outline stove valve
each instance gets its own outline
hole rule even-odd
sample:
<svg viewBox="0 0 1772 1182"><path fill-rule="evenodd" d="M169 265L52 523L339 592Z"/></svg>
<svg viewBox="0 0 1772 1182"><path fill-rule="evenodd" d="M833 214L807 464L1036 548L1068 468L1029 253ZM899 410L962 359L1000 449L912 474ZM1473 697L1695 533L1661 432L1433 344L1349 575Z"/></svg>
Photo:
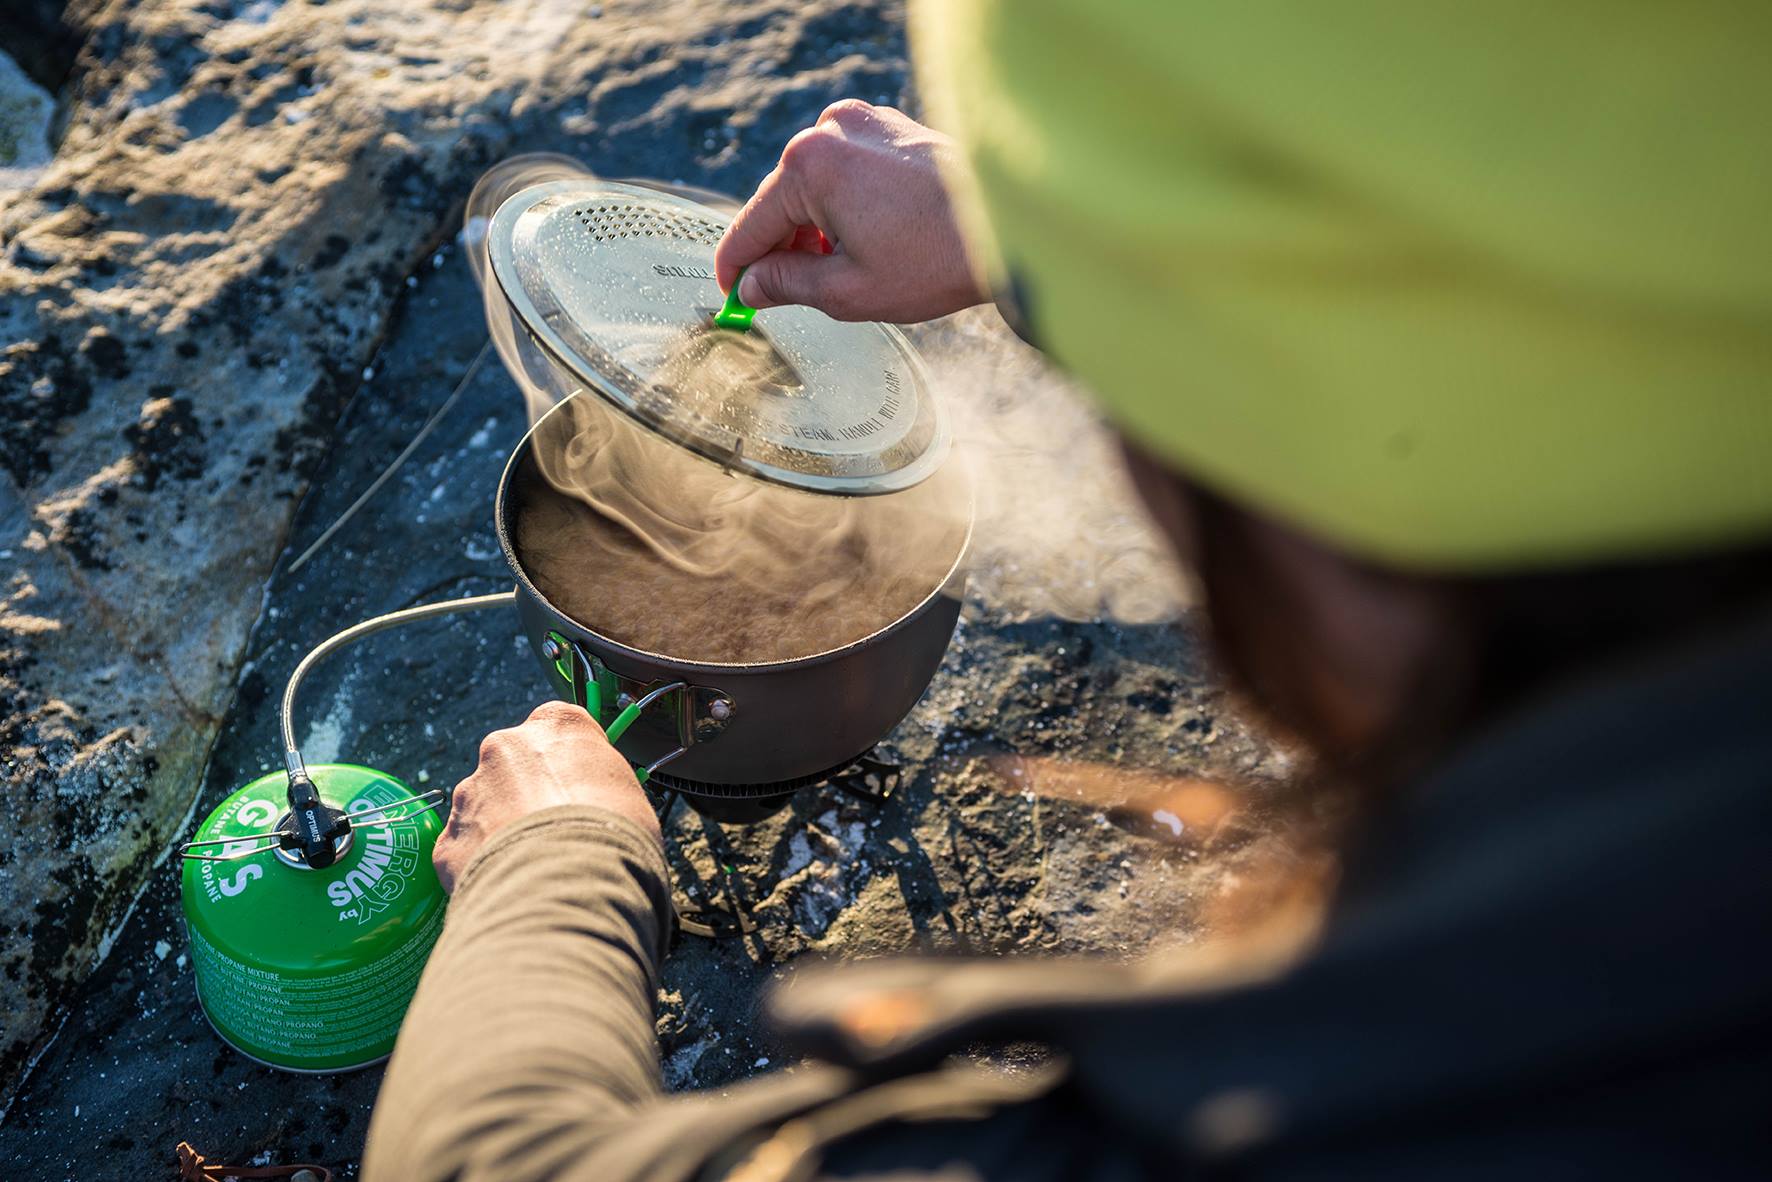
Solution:
<svg viewBox="0 0 1772 1182"><path fill-rule="evenodd" d="M288 794L293 826L279 835L279 847L297 854L310 868L321 869L331 865L337 857L338 841L350 833L351 825L344 811L324 804L313 782L304 770L290 772Z"/></svg>

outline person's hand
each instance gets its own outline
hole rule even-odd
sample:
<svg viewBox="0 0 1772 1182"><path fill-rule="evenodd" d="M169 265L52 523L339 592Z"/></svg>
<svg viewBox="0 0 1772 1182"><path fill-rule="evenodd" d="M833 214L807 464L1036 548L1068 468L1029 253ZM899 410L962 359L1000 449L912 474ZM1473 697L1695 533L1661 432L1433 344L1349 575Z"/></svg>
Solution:
<svg viewBox="0 0 1772 1182"><path fill-rule="evenodd" d="M492 732L481 744L477 769L455 787L446 827L434 846L433 861L444 890L451 893L471 860L496 831L530 814L557 805L590 804L632 819L663 842L653 809L632 768L607 740L600 726L580 707L553 700L536 708L520 726Z"/></svg>
<svg viewBox="0 0 1772 1182"><path fill-rule="evenodd" d="M894 109L851 99L828 106L814 127L801 131L788 143L777 166L738 215L716 250L716 274L721 290L728 291L743 268L738 298L756 309L791 303L810 305L839 320L880 320L905 324L932 319L987 300L965 251L942 174L957 152L951 141Z"/></svg>

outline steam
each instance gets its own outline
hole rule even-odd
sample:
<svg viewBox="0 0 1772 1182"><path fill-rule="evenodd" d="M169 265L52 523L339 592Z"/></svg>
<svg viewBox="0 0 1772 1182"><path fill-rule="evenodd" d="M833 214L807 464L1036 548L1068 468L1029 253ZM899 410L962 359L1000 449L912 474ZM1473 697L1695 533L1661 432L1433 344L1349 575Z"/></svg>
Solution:
<svg viewBox="0 0 1772 1182"><path fill-rule="evenodd" d="M531 424L574 391L574 387L563 385L558 374L545 365L523 338L520 324L500 295L488 258L487 239L492 213L509 197L529 187L553 181L590 178L594 175L576 161L562 154L536 153L514 157L496 164L477 181L467 204L462 236L470 266L482 295L486 319L495 348L524 395Z"/></svg>
<svg viewBox="0 0 1772 1182"><path fill-rule="evenodd" d="M957 474L942 474L901 493L879 497L853 498L813 494L730 473L694 455L593 397L581 395L560 408L536 433L533 457L551 488L569 495L666 566L694 579L717 579L751 589L780 586L787 579L801 599L822 604L857 589L858 575L876 587L908 574L924 594L938 586L956 556L965 531L965 488Z"/></svg>
<svg viewBox="0 0 1772 1182"><path fill-rule="evenodd" d="M976 521L968 565L973 593L1013 619L1052 617L1068 620L1145 624L1174 620L1190 599L1172 551L1145 514L1127 476L1116 438L1086 397L1034 350L1013 337L992 309L975 309L928 326L914 336L941 400L955 420L956 453L964 456L974 474Z"/></svg>
<svg viewBox="0 0 1772 1182"><path fill-rule="evenodd" d="M990 604L1014 615L1147 622L1173 616L1183 599L1163 548L1135 507L1110 436L1081 400L1030 350L1011 342L993 313L964 314L918 333L925 361L954 425L954 451L939 474L905 492L863 497L820 496L728 472L629 418L593 393L572 399L578 387L541 355L498 290L486 253L490 215L508 197L535 184L592 175L564 156L524 156L499 164L481 179L469 201L464 237L496 348L524 394L532 424L570 397L535 436L534 459L547 484L564 498L527 504L517 540L526 570L561 609L641 648L696 660L780 660L851 642L898 618L942 584L977 512L968 570ZM611 325L611 350L619 355L664 359L652 372L679 403L713 400L766 377L772 352L743 335L673 326ZM639 590L614 589L612 561ZM694 191L688 195L731 211L732 202ZM667 594L657 575L672 571Z"/></svg>

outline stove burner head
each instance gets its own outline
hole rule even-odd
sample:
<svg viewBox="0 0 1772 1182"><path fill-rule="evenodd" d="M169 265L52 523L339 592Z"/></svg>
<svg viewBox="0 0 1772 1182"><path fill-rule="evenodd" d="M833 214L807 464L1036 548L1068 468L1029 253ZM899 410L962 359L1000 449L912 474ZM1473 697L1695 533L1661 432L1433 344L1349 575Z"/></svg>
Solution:
<svg viewBox="0 0 1772 1182"><path fill-rule="evenodd" d="M871 751L819 774L765 784L723 785L697 782L673 776L662 770L651 774L647 785L664 795L660 813L668 813L678 795L697 813L720 823L753 824L779 812L801 790L826 784L848 795L876 804L885 803L896 791L902 778L902 766L880 759Z"/></svg>
<svg viewBox="0 0 1772 1182"><path fill-rule="evenodd" d="M750 825L765 820L784 809L798 792L798 786L774 791L767 791L767 786L753 786L761 789L757 795L739 796L710 795L703 790L709 787L686 781L678 781L661 772L654 775L649 783L665 792L682 798L696 814L722 824ZM673 802L667 797L661 807L667 811Z"/></svg>

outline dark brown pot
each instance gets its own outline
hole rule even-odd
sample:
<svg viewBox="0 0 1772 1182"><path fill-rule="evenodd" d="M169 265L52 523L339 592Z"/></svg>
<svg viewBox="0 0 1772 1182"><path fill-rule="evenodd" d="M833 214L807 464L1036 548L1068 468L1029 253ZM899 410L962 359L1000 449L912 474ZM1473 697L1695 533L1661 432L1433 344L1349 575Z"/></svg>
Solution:
<svg viewBox="0 0 1772 1182"><path fill-rule="evenodd" d="M512 454L499 484L496 510L499 541L517 583L517 602L522 626L556 693L568 700L580 700L581 689L563 671L575 667L572 646L583 662L604 667L625 695L636 699L653 689L681 682L688 688L667 693L645 711L620 740L619 747L630 760L646 766L682 750L659 770L688 795L738 799L775 796L844 768L890 733L920 699L941 663L956 624L965 583L965 544L939 587L905 615L856 643L816 655L769 664L708 664L635 649L600 634L592 621L574 621L556 608L530 583L514 545L514 511L520 487L542 479L532 455L533 428Z"/></svg>

